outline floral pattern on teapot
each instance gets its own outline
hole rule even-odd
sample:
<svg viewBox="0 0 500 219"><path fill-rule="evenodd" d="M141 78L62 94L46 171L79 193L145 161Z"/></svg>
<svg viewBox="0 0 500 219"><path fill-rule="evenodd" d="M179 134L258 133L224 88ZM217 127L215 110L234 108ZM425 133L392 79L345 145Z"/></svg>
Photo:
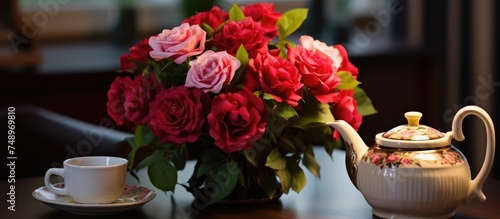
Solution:
<svg viewBox="0 0 500 219"><path fill-rule="evenodd" d="M453 166L463 164L464 160L463 156L452 147L452 148L434 150L415 151L387 150L378 146L374 146L368 150L366 154L362 158L363 161L380 167L380 169L385 167L390 168L399 168L400 166L415 167L428 167L449 166Z"/></svg>

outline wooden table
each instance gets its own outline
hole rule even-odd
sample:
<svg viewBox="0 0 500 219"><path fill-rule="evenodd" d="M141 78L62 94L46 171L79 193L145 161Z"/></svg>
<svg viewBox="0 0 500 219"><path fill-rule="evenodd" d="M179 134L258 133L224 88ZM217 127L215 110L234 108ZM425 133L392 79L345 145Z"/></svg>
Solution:
<svg viewBox="0 0 500 219"><path fill-rule="evenodd" d="M20 178L16 179L16 212L7 211L7 205L5 200L0 214L0 218L17 219L15 218L30 219L75 218L130 218L139 219L146 218L151 219L180 218L288 218L320 219L325 218L373 218L370 207L366 202L361 194L351 183L344 168L345 155L344 151L338 150L334 151L333 160L320 148L316 148L315 153L321 168L321 179L319 180L307 172L307 185L299 195L291 190L290 194L284 195L278 201L261 205L241 206L213 205L199 211L191 207L193 196L182 187L178 186L174 194L158 192L155 199L141 207L133 210L113 215L101 216L85 216L71 214L50 208L32 197L32 191L43 185L43 177ZM475 199L459 208L454 218L494 218L500 216L500 180L488 180L483 190L487 197L487 201L482 203ZM191 173L194 163L189 163L185 171L180 172L179 180L187 180ZM139 173L142 186L153 188L144 171ZM4 180L1 185L4 197L7 192L9 184ZM128 183L137 183L131 178L127 178Z"/></svg>

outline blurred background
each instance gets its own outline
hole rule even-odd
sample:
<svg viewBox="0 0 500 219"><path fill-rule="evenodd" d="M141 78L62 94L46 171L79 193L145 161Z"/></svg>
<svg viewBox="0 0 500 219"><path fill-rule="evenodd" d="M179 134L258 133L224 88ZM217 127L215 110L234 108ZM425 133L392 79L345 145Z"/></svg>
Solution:
<svg viewBox="0 0 500 219"><path fill-rule="evenodd" d="M292 8L303 7L309 8L308 18L295 37L305 33L329 44L342 44L348 50L351 61L360 69L359 79L362 87L372 99L378 114L364 118L360 133L368 144L373 144L375 134L405 123L404 112L412 110L420 111L424 114L421 123L446 131L450 130L453 116L462 106L475 104L482 107L493 117L495 124L500 124L500 96L497 91L500 84L500 65L497 58L500 52L499 38L500 34L500 3L493 0L445 0L441 1L423 0L267 0L274 3L277 11L284 12ZM179 25L182 20L196 12L208 9L215 4L228 9L234 2L241 5L259 2L254 0L115 0L5 0L0 3L0 102L3 107L31 104L93 124L99 124L109 119L106 111L107 91L114 78L120 74L115 71L119 68L119 56L128 51L129 47L145 37ZM464 122L466 141L453 143L467 155L475 173L480 168L484 154L485 137L483 125L476 119L468 119ZM492 175L500 177L500 157L498 156Z"/></svg>

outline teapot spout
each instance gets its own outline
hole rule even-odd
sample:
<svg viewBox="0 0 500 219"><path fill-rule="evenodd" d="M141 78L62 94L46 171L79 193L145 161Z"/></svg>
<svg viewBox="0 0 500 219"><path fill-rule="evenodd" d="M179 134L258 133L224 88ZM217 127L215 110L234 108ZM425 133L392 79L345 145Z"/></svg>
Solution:
<svg viewBox="0 0 500 219"><path fill-rule="evenodd" d="M357 166L362 157L368 149L368 147L361 138L355 129L350 125L346 122L342 120L337 120L333 122L329 122L325 123L338 131L342 137L344 141L346 148L346 167L347 171L352 183L357 187L356 177L357 175Z"/></svg>

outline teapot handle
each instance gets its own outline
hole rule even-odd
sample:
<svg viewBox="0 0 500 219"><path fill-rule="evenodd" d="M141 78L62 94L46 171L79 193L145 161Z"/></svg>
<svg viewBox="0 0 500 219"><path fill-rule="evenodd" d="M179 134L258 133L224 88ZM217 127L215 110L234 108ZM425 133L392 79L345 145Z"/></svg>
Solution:
<svg viewBox="0 0 500 219"><path fill-rule="evenodd" d="M486 111L481 108L477 106L465 106L457 112L453 120L452 125L452 134L453 138L459 141L463 141L465 138L462 131L462 123L465 117L469 115L474 115L480 118L484 124L486 129L486 149L485 158L483 162L482 166L479 172L475 178L471 181L467 195L468 199L465 201L468 201L475 197L476 197L481 201L485 201L486 197L482 191L483 185L491 169L493 163L495 152L495 132L493 123L490 117Z"/></svg>

